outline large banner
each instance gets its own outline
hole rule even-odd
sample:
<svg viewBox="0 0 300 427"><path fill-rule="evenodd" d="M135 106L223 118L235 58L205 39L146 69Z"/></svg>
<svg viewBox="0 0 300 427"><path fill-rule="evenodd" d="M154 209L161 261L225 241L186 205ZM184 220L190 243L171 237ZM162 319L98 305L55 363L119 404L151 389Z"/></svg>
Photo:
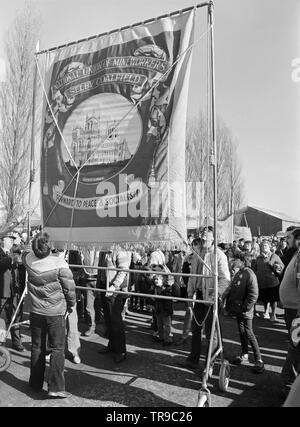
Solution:
<svg viewBox="0 0 300 427"><path fill-rule="evenodd" d="M43 122L41 152L41 192L43 224L53 240L69 243L108 247L114 244L178 242L179 237L186 235L185 210L185 137L188 85L193 37L194 11L170 17L77 43L38 55L38 65L46 94L43 111Z"/></svg>

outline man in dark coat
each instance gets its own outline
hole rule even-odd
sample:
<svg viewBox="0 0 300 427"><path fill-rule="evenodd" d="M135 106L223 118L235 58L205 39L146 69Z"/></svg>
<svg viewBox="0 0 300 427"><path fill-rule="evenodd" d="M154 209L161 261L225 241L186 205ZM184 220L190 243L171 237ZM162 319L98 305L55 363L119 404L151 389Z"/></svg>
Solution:
<svg viewBox="0 0 300 427"><path fill-rule="evenodd" d="M236 317L239 331L242 350L241 355L236 357L233 363L241 365L242 364L248 364L248 343L250 343L254 354L255 364L253 369L255 373L260 373L264 371L264 364L261 358L261 355L257 340L253 331L252 323L254 311L254 306L258 297L258 285L256 275L249 267L245 267L245 259L237 259L233 261L231 268L232 279L231 283L222 296L222 300L226 302L226 310L232 315Z"/></svg>
<svg viewBox="0 0 300 427"><path fill-rule="evenodd" d="M1 238L0 243L1 247L0 248L0 315L3 316L4 314L9 325L16 311L22 291L18 286L19 285L18 276L18 268L20 259L20 255L13 250L13 246L15 238L12 234ZM21 338L20 327L11 327L12 348L20 352L24 351ZM14 323L20 323L22 316L21 310L19 310L15 318Z"/></svg>

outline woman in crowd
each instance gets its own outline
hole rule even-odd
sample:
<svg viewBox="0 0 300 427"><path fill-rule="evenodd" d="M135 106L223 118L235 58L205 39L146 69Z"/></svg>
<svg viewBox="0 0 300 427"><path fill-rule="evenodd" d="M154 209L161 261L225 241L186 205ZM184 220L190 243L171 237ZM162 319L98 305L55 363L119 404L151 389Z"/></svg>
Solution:
<svg viewBox="0 0 300 427"><path fill-rule="evenodd" d="M281 276L284 266L279 256L271 252L271 248L270 244L267 240L263 240L260 247L261 249L261 253L253 263L253 269L256 274L259 288L259 299L264 305L264 312L263 317L266 319L270 319L269 309L271 306L271 320L276 322L276 306L279 299L279 277Z"/></svg>

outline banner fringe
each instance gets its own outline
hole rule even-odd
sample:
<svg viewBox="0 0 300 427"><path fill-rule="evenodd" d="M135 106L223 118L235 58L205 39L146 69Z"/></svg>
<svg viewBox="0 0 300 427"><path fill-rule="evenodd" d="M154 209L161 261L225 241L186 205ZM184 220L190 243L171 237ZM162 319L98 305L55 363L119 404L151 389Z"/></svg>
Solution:
<svg viewBox="0 0 300 427"><path fill-rule="evenodd" d="M153 241L145 243L137 242L123 242L119 243L103 242L77 242L53 241L52 244L53 249L75 250L79 250L86 249L100 251L117 251L146 252L150 252L159 249L163 251L185 251L188 249L187 245L183 240L176 240L169 241Z"/></svg>

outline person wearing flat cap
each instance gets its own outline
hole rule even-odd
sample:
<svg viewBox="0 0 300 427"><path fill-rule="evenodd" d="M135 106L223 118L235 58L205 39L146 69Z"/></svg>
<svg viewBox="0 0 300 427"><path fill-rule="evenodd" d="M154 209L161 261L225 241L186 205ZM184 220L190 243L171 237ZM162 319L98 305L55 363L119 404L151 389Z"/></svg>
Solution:
<svg viewBox="0 0 300 427"><path fill-rule="evenodd" d="M20 297L20 293L18 290L18 268L20 259L19 255L13 249L14 242L16 238L11 234L0 236L0 317L6 317L7 325L9 325L15 313ZM11 330L12 348L20 352L24 351L24 349L21 338L20 327L12 327ZM22 315L20 309L16 316L14 323L20 323Z"/></svg>

